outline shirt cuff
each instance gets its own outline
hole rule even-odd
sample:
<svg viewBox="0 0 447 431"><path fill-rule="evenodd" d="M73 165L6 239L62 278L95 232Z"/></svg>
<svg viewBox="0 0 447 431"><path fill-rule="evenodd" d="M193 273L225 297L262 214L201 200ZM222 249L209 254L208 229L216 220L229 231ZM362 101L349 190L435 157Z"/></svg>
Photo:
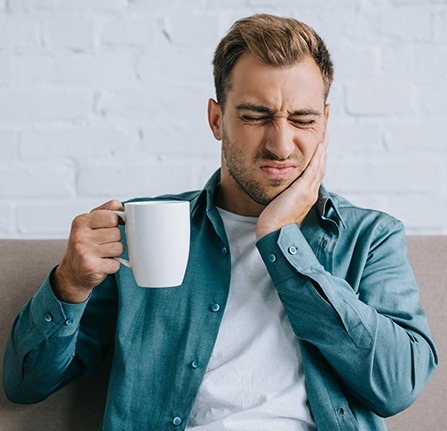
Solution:
<svg viewBox="0 0 447 431"><path fill-rule="evenodd" d="M81 319L88 301L88 299L81 303L77 304L71 304L60 301L54 294L50 281L51 272L47 277L42 285L31 301L31 316L38 330L44 338L47 338L57 331L57 336L68 336L73 334L78 328Z"/></svg>
<svg viewBox="0 0 447 431"><path fill-rule="evenodd" d="M303 275L310 276L318 272L324 271L324 269L318 260L310 246L307 242L300 229L296 224L291 224L283 227L279 230L271 233L258 240L257 247L272 279L275 285L279 285L283 282L293 277L296 277L297 272Z"/></svg>

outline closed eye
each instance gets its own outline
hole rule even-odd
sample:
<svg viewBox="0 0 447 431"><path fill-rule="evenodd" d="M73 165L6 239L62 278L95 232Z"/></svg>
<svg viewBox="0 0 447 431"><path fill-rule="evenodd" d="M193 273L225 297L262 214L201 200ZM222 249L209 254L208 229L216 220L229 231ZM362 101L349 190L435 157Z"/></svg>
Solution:
<svg viewBox="0 0 447 431"><path fill-rule="evenodd" d="M314 125L315 124L315 120L290 120L291 123L299 127L310 127Z"/></svg>
<svg viewBox="0 0 447 431"><path fill-rule="evenodd" d="M267 116L258 117L252 116L243 115L241 118L244 121L250 123L264 123L271 120L271 117Z"/></svg>

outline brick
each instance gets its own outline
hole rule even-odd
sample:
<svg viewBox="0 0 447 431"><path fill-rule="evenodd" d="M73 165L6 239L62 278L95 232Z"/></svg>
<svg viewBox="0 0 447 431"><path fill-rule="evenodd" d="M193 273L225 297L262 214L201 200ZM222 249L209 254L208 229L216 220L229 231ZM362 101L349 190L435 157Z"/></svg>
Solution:
<svg viewBox="0 0 447 431"><path fill-rule="evenodd" d="M447 43L447 33L445 29L447 28L447 11L436 11L434 15L434 40L439 43L446 45Z"/></svg>
<svg viewBox="0 0 447 431"><path fill-rule="evenodd" d="M356 44L360 43L371 43L372 41L377 44L379 42L378 34L381 24L381 12L375 8L367 8L360 13L357 13L350 25L344 27L346 34L350 36L350 40L356 40ZM378 46L381 46L380 42Z"/></svg>
<svg viewBox="0 0 447 431"><path fill-rule="evenodd" d="M72 0L68 2L63 0L15 0L9 2L9 8L14 12L29 12L36 11L40 12L45 11L55 11L80 12L84 13L87 11L113 11L125 9L128 5L127 0Z"/></svg>
<svg viewBox="0 0 447 431"><path fill-rule="evenodd" d="M443 115L447 114L447 106L445 102L445 96L447 93L447 80L437 80L434 82L427 82L423 89L419 87L415 100L415 106L417 106L419 111L422 115L435 116Z"/></svg>
<svg viewBox="0 0 447 431"><path fill-rule="evenodd" d="M11 205L9 205L2 203L2 209L0 212L0 238L7 238L14 237L15 234L14 229L14 213Z"/></svg>
<svg viewBox="0 0 447 431"><path fill-rule="evenodd" d="M382 18L381 33L386 36L391 36L406 43L413 40L419 42L425 42L430 40L433 35L433 31L431 11L428 8L421 10L421 8L401 8L393 10L388 10L382 14Z"/></svg>
<svg viewBox="0 0 447 431"><path fill-rule="evenodd" d="M164 127L148 127L142 129L142 133L141 154L146 154L154 156L175 155L189 157L194 159L212 156L218 165L220 162L220 142L216 141L204 119L203 124L190 127L179 127L176 125Z"/></svg>
<svg viewBox="0 0 447 431"><path fill-rule="evenodd" d="M10 79L10 63L9 54L5 52L0 52L0 85L3 83L8 83Z"/></svg>
<svg viewBox="0 0 447 431"><path fill-rule="evenodd" d="M390 203L390 209L396 217L403 221L406 227L407 233L419 234L422 232L438 232L444 229L444 233L446 233L443 215L447 213L447 196L436 194L412 194L408 195L392 195Z"/></svg>
<svg viewBox="0 0 447 431"><path fill-rule="evenodd" d="M387 148L397 153L410 151L415 152L420 152L425 154L430 153L442 152L447 155L447 149L445 141L445 136L447 136L447 124L443 118L435 119L402 120L397 122L388 123L385 127L385 136Z"/></svg>
<svg viewBox="0 0 447 431"><path fill-rule="evenodd" d="M402 5L423 5L438 4L447 3L447 0L391 0L391 3L399 6Z"/></svg>
<svg viewBox="0 0 447 431"><path fill-rule="evenodd" d="M17 133L12 131L6 130L0 130L0 160L11 159L17 157Z"/></svg>
<svg viewBox="0 0 447 431"><path fill-rule="evenodd" d="M403 114L408 114L412 112L411 102L412 98L412 89L410 85L401 81L393 80L388 80L384 78L380 80L367 80L356 83L350 83L346 85L346 108L349 114L356 115L380 115Z"/></svg>
<svg viewBox="0 0 447 431"><path fill-rule="evenodd" d="M103 44L117 46L141 46L146 48L151 45L154 39L154 23L146 17L139 17L119 16L104 26L101 38Z"/></svg>
<svg viewBox="0 0 447 431"><path fill-rule="evenodd" d="M189 45L194 47L203 45L208 40L218 40L219 36L218 29L219 20L217 15L213 14L180 14L174 13L169 15L164 19L163 31L166 37L170 42L180 46L185 45ZM206 35L206 40L203 36Z"/></svg>
<svg viewBox="0 0 447 431"><path fill-rule="evenodd" d="M447 57L447 47L434 45L430 46L418 46L414 48L412 55L414 59L414 67L415 77L419 80L433 82L434 80L438 80L442 81L447 79L447 71L445 65L445 60Z"/></svg>
<svg viewBox="0 0 447 431"><path fill-rule="evenodd" d="M136 138L125 132L111 128L79 128L61 129L42 130L27 130L20 133L20 154L23 158L44 159L62 159L67 157L76 159L101 158L117 158L124 157L131 152L135 152Z"/></svg>
<svg viewBox="0 0 447 431"><path fill-rule="evenodd" d="M12 198L17 199L24 198L47 197L65 197L73 195L74 185L74 173L68 164L61 162L15 162L0 162L0 177L2 180L0 183L0 198Z"/></svg>
<svg viewBox="0 0 447 431"><path fill-rule="evenodd" d="M379 56L376 47L361 47L351 48L341 47L338 49L334 49L332 55L335 66L336 75L336 79L339 80L349 79L362 77L363 79L373 77L378 73L379 61Z"/></svg>
<svg viewBox="0 0 447 431"><path fill-rule="evenodd" d="M380 50L380 68L383 76L385 76L389 79L399 79L403 77L410 78L414 77L415 63L422 61L422 57L415 53L414 45L408 46L399 46L398 50L395 44L387 46L382 46Z"/></svg>
<svg viewBox="0 0 447 431"><path fill-rule="evenodd" d="M99 203L80 201L75 202L71 201L64 201L57 203L50 201L42 203L40 199L39 202L25 203L18 205L16 210L17 216L17 228L21 236L28 237L57 238L68 238L72 221L77 215L89 212L90 210L99 205Z"/></svg>
<svg viewBox="0 0 447 431"><path fill-rule="evenodd" d="M181 192L192 188L195 183L195 169L189 160L182 163L166 161L160 162L151 161L143 162L129 162L125 164L92 164L82 167L79 174L78 193L84 197L96 197L126 199L139 196L153 196L161 194Z"/></svg>
<svg viewBox="0 0 447 431"><path fill-rule="evenodd" d="M48 120L81 119L86 118L89 112L90 97L86 92L80 91L74 91L62 88L44 87L34 87L30 88L10 88L4 89L0 88L0 124L8 124L11 122L22 122Z"/></svg>
<svg viewBox="0 0 447 431"><path fill-rule="evenodd" d="M378 123L361 123L350 121L344 121L331 119L329 123L328 131L329 141L329 152L335 154L357 154L359 155L383 152L384 149L382 139L382 126Z"/></svg>
<svg viewBox="0 0 447 431"><path fill-rule="evenodd" d="M136 68L138 72L138 76L144 81L149 82L155 79L161 81L167 80L171 83L182 82L203 84L207 82L212 89L212 79L213 74L211 64L213 53L215 47L210 44L202 45L192 50L183 49L179 46L163 40L155 44L151 45L144 53L137 58L136 63ZM169 65L168 67L163 65Z"/></svg>
<svg viewBox="0 0 447 431"><path fill-rule="evenodd" d="M172 122L179 126L188 126L206 118L206 110L207 100L212 94L206 86L191 85L183 82L168 82L160 81L157 86L153 83L146 88L138 90L133 89L105 92L99 95L96 105L96 111L105 118L125 120L133 124L163 124L167 122Z"/></svg>
<svg viewBox="0 0 447 431"><path fill-rule="evenodd" d="M13 75L15 80L21 82L34 82L54 84L84 84L91 83L95 85L120 84L126 85L135 78L135 72L132 64L133 58L130 52L115 51L113 52L101 52L96 54L84 53L67 53L55 55L44 54L40 53L38 54L14 56L12 60L13 66Z"/></svg>
<svg viewBox="0 0 447 431"><path fill-rule="evenodd" d="M336 79L331 86L327 101L331 105L330 108L331 118L333 118L339 114L344 114L344 91L343 86Z"/></svg>
<svg viewBox="0 0 447 431"><path fill-rule="evenodd" d="M43 44L45 48L50 50L67 49L87 50L93 47L93 25L92 21L83 17L59 16L58 16L42 20L41 25L41 29Z"/></svg>
<svg viewBox="0 0 447 431"><path fill-rule="evenodd" d="M399 153L394 160L390 157L370 156L368 160L361 161L347 158L329 158L326 176L326 181L333 190L343 193L360 191L365 194L376 193L388 194L410 192L416 193L433 192L438 189L442 176L442 165L436 160L421 157L405 158Z"/></svg>
<svg viewBox="0 0 447 431"><path fill-rule="evenodd" d="M40 47L40 42L38 30L38 22L30 17L24 16L13 16L4 14L0 16L0 48L31 48L35 49Z"/></svg>

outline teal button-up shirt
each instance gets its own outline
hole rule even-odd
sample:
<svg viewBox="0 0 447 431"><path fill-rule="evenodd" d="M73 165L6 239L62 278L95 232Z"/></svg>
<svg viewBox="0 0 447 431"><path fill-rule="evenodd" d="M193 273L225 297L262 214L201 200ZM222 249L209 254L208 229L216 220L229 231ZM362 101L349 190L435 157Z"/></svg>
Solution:
<svg viewBox="0 0 447 431"><path fill-rule="evenodd" d="M319 431L386 430L382 417L395 414L410 405L421 391L437 364L437 354L419 298L418 288L407 259L404 229L400 222L384 213L359 208L321 188L319 199L300 227L289 225L258 240L257 246L299 341L310 407ZM105 411L101 429L109 431L136 430L181 430L185 428L215 343L227 300L231 269L231 251L220 216L213 203L214 192L220 179L218 171L202 191L164 197L191 201L191 246L188 266L183 285L174 288L150 289L137 287L130 269L124 267L93 290L89 299L81 304L65 304L57 300L52 291L49 276L35 296L23 309L15 322L5 356L4 389L11 400L24 403L38 402L68 382L95 371L110 347L114 347L113 359Z"/></svg>

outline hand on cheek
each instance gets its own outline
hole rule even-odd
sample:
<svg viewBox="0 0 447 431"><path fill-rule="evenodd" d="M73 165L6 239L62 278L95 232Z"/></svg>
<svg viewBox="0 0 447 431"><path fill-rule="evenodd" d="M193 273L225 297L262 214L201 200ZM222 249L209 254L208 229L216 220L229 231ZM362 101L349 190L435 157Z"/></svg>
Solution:
<svg viewBox="0 0 447 431"><path fill-rule="evenodd" d="M319 189L323 180L326 168L327 156L327 135L325 131L322 142L318 144L308 165L300 177L296 180L285 190L272 201L262 212L259 217L257 225L256 234L258 239L289 224L300 224L318 199Z"/></svg>

